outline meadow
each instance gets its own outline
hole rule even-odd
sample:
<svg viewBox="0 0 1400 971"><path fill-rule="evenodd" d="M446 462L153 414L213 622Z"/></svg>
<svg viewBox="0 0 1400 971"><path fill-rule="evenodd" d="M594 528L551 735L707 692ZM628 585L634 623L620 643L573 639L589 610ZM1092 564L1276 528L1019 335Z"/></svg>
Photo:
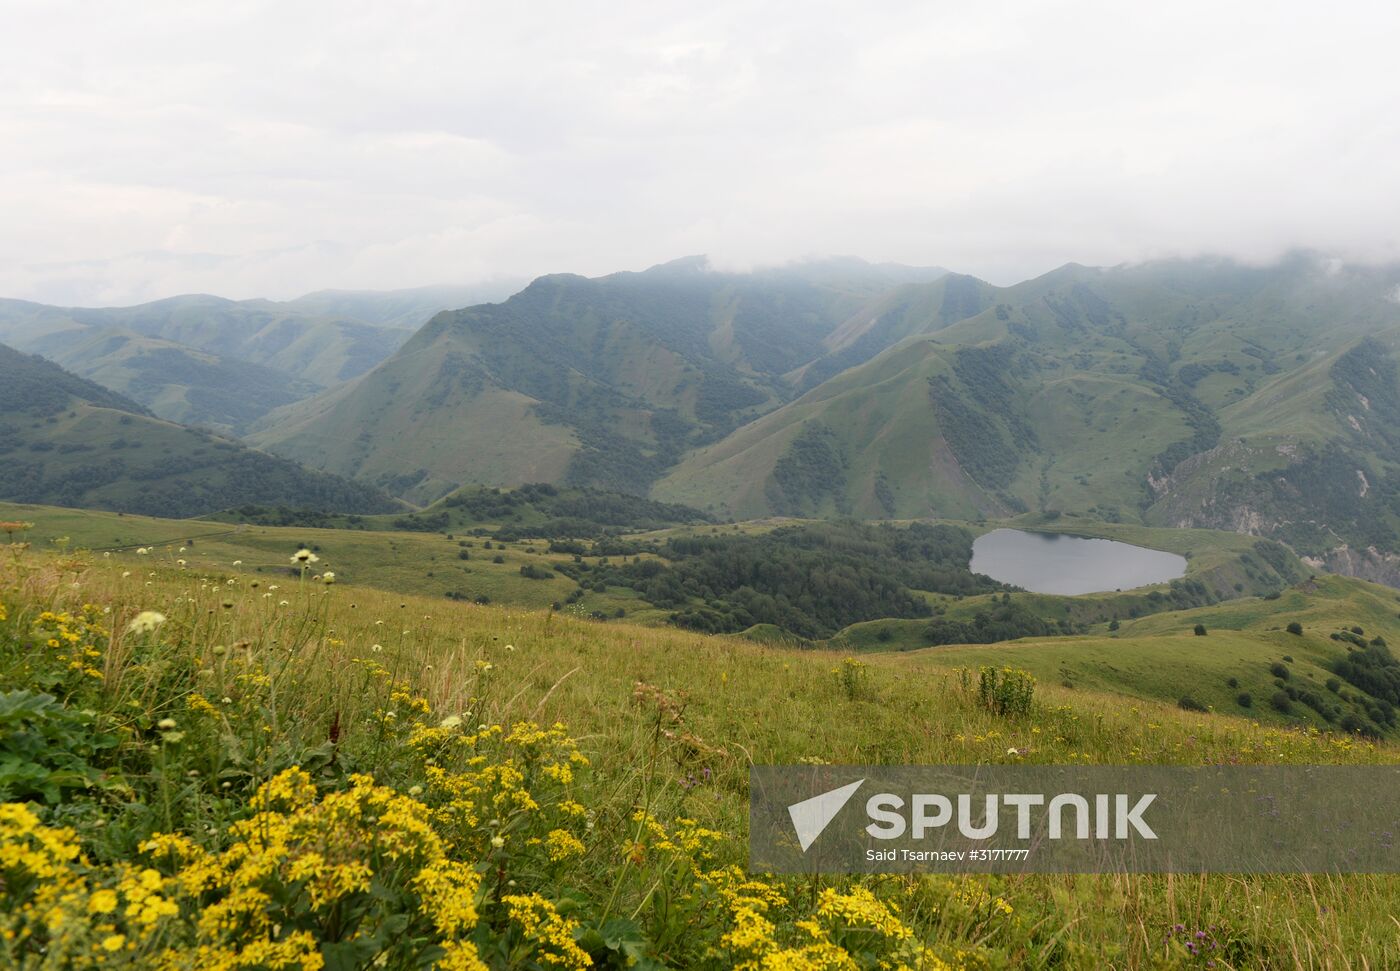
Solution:
<svg viewBox="0 0 1400 971"><path fill-rule="evenodd" d="M0 717L8 724L0 821L0 963L15 967L420 968L739 967L758 968L1382 968L1400 965L1399 879L1378 875L1054 875L983 877L778 878L745 872L748 766L769 763L1396 763L1400 749L1336 731L1262 724L1237 714L1183 711L1174 700L1124 697L1118 684L1056 676L1055 664L1081 664L1094 643L1071 640L854 656L531 609L459 602L326 580L312 561L261 574L213 555L203 538L198 562L185 551L89 553L0 547ZM1039 674L1028 714L999 715L979 702L977 669L1006 663ZM1141 640L1180 648L1180 638L1143 629ZM1169 625L1168 613L1135 623Z"/></svg>

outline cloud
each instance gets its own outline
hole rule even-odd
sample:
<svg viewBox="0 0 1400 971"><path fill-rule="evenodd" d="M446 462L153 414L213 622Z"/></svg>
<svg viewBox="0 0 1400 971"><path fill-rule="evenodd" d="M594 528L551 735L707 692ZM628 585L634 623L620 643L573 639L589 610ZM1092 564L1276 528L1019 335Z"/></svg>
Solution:
<svg viewBox="0 0 1400 971"><path fill-rule="evenodd" d="M1069 261L1108 263L1212 251L1257 260L1303 245L1361 261L1400 258L1400 120L1392 112L1400 77L1387 70L1400 9L1388 4L1180 3L1152 8L1081 0L973 4L894 2L867 8L789 3L453 5L91 3L0 0L11 42L0 64L0 294L60 302L127 302L194 290L283 297L328 286L391 287L559 271L602 273L704 251L730 266L825 252L951 267L1007 283Z"/></svg>

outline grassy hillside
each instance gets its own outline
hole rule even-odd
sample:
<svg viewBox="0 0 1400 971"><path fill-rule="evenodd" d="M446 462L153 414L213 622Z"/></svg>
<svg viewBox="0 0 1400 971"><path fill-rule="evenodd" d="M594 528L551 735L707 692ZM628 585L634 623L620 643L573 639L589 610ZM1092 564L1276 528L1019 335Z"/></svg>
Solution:
<svg viewBox="0 0 1400 971"><path fill-rule="evenodd" d="M341 474L355 475L419 502L432 501L461 484L514 485L533 480L641 492L689 447L715 439L789 398L792 388L783 375L826 354L825 338L861 308L920 275L920 271L870 266L853 261L740 275L714 272L701 260L684 260L639 272L594 279L562 275L541 278L505 302L439 315L389 360L348 389L274 412L255 429L253 442Z"/></svg>
<svg viewBox="0 0 1400 971"><path fill-rule="evenodd" d="M455 951L493 968L615 966L734 967L747 960L793 965L819 943L845 967L874 967L882 960L929 968L1179 968L1205 966L1183 945L1198 942L1218 967L1386 968L1400 960L1391 911L1400 886L1394 876L1085 876L782 878L742 876L750 763L1396 763L1396 749L1339 735L1292 731L1042 678L1028 715L996 716L966 688L958 666L1001 662L1017 646L867 657L865 663L717 638L296 581L273 593L239 573L28 554L0 556L0 688L54 693L53 708L7 696L37 740L30 775L5 778L6 798L30 800L4 817L0 838L82 846L84 864L59 859L48 873L71 920L40 922L26 856L7 873L4 945L10 963L30 962L42 947L149 963L159 952L188 963L260 953L405 967ZM151 867L143 898L159 905L145 925L121 910L106 916L105 890L127 893L120 865ZM92 677L27 646L57 623L72 634ZM237 867L254 810L272 838L256 885ZM336 875L364 874L325 893L306 891L316 845ZM222 920L240 890L258 890L253 924ZM427 848L408 858L370 853L368 845L399 838ZM141 851L155 830L184 836ZM164 622L130 625L142 610L160 610ZM86 748L67 747L64 733L82 733ZM330 858L317 833L336 838Z"/></svg>
<svg viewBox="0 0 1400 971"><path fill-rule="evenodd" d="M288 460L264 454L233 441L155 418L139 405L42 359L0 347L0 498L22 502L37 502L179 516L194 515L258 499L305 503L332 509L380 513L394 507L387 497L361 484L303 468Z"/></svg>

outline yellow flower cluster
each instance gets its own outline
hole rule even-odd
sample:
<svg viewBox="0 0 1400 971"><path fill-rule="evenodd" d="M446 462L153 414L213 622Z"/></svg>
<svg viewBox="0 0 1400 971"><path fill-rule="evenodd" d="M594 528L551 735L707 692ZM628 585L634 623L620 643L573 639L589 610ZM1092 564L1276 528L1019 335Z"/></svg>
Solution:
<svg viewBox="0 0 1400 971"><path fill-rule="evenodd" d="M103 679L103 674L95 665L103 656L96 644L111 633L97 622L102 610L93 604L84 604L77 613L44 611L32 623L31 632L36 641L51 652L50 656L71 673L80 678ZM3 619L3 608L0 608L0 619Z"/></svg>

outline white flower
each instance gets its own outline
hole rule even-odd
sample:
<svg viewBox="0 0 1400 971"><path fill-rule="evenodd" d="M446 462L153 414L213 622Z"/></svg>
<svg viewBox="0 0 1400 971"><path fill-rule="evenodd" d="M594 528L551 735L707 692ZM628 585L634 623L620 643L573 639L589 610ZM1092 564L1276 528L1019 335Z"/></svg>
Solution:
<svg viewBox="0 0 1400 971"><path fill-rule="evenodd" d="M515 652L515 646L512 644L505 645L505 650L511 652Z"/></svg>
<svg viewBox="0 0 1400 971"><path fill-rule="evenodd" d="M184 559L177 559L177 565L183 568L187 565L187 561Z"/></svg>
<svg viewBox="0 0 1400 971"><path fill-rule="evenodd" d="M146 555L150 552L149 548L145 547L138 547L136 551L138 555Z"/></svg>
<svg viewBox="0 0 1400 971"><path fill-rule="evenodd" d="M449 715L441 720L439 724L439 728L448 729L453 729L459 727L463 721L459 715Z"/></svg>
<svg viewBox="0 0 1400 971"><path fill-rule="evenodd" d="M335 573L332 571L326 571L321 578L324 583L329 585L335 583Z"/></svg>
<svg viewBox="0 0 1400 971"><path fill-rule="evenodd" d="M240 560L235 560L232 565L236 567L237 567L242 565L242 561Z"/></svg>
<svg viewBox="0 0 1400 971"><path fill-rule="evenodd" d="M153 632L166 621L166 616L156 611L147 610L137 614L127 626L127 632L138 634Z"/></svg>
<svg viewBox="0 0 1400 971"><path fill-rule="evenodd" d="M315 563L319 561L319 557L309 549L301 548L291 557L291 562L295 565L307 565Z"/></svg>
<svg viewBox="0 0 1400 971"><path fill-rule="evenodd" d="M128 578L132 575L130 571L125 571L121 574L122 578Z"/></svg>
<svg viewBox="0 0 1400 971"><path fill-rule="evenodd" d="M167 717L157 722L157 727L162 730L170 730L177 727L176 721L172 718Z"/></svg>
<svg viewBox="0 0 1400 971"><path fill-rule="evenodd" d="M494 848L501 849L505 844L505 839L498 835L491 838L491 844Z"/></svg>
<svg viewBox="0 0 1400 971"><path fill-rule="evenodd" d="M187 552L187 548L183 546L179 548L178 553L183 554Z"/></svg>
<svg viewBox="0 0 1400 971"><path fill-rule="evenodd" d="M371 645L371 652L378 653L383 651L382 645L376 643Z"/></svg>

